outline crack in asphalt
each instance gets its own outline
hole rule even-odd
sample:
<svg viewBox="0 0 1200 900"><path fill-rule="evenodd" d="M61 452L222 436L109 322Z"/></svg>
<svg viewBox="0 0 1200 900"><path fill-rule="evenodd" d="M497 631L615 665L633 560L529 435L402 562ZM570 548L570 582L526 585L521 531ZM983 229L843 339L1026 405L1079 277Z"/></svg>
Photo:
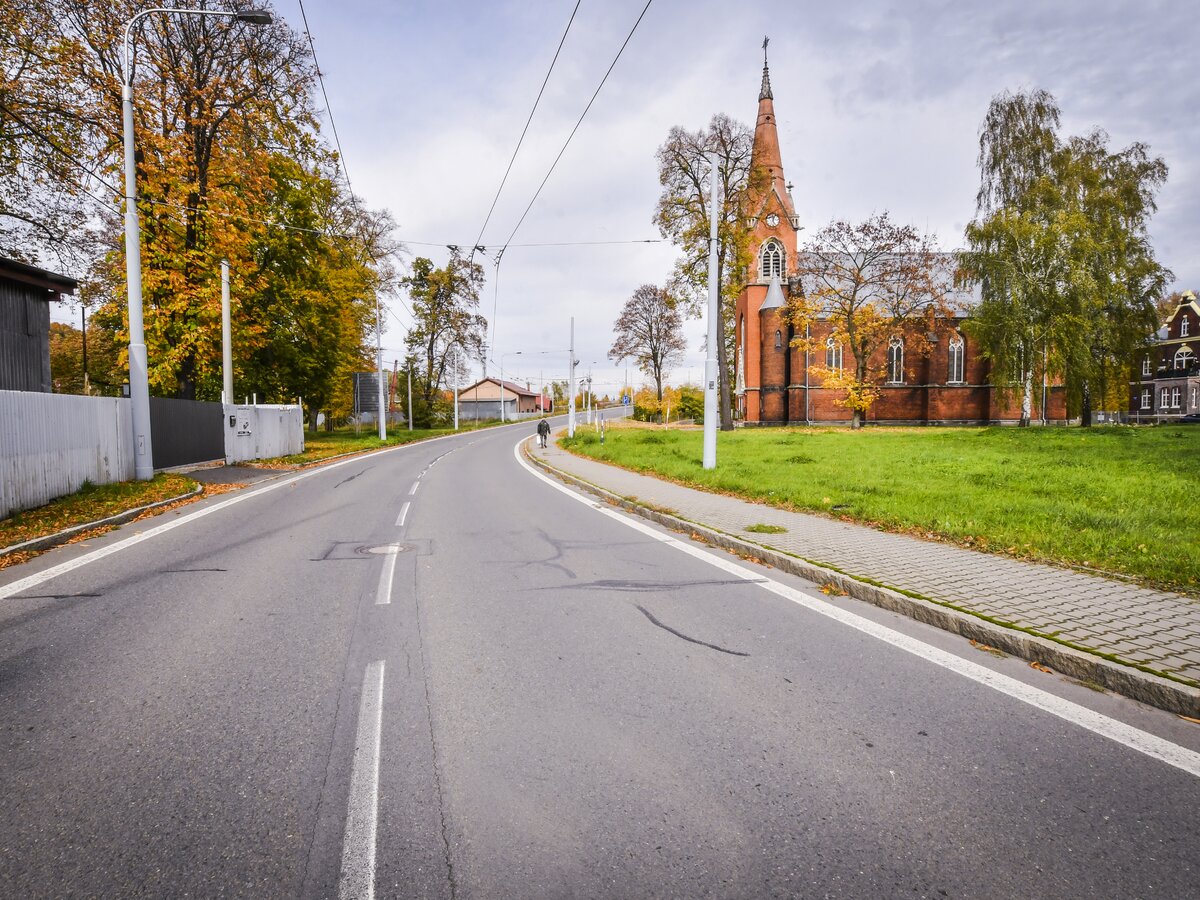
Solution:
<svg viewBox="0 0 1200 900"><path fill-rule="evenodd" d="M749 653L733 650L691 637L663 623L644 607L640 605L635 606L654 625L688 642L703 646L730 655L744 657L750 657Z"/></svg>

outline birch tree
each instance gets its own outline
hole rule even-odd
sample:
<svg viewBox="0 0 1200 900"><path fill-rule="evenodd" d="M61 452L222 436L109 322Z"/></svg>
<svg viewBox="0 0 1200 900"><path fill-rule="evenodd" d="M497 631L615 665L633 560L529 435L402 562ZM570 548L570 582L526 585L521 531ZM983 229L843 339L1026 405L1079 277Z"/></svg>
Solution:
<svg viewBox="0 0 1200 900"><path fill-rule="evenodd" d="M1156 207L1155 196L1167 177L1167 164L1139 142L1115 153L1108 151L1108 136L1100 130L1062 141L1058 134L1060 111L1053 97L1042 89L1021 94L1002 93L992 100L981 131L978 162L981 173L976 219L966 227L967 250L961 255L961 275L981 285L982 302L966 326L992 365L992 380L1003 393L1021 392L1021 425L1031 422L1034 374L1041 364L1063 376L1070 408L1080 414L1083 425L1090 424L1092 397L1111 393L1111 385L1127 379L1130 360L1157 328L1155 303L1171 276L1155 259L1146 227Z"/></svg>

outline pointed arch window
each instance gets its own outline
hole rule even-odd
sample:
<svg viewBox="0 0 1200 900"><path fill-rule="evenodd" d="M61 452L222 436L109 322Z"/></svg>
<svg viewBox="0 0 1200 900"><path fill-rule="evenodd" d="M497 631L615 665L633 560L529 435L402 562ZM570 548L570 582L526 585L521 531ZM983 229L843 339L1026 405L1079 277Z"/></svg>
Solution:
<svg viewBox="0 0 1200 900"><path fill-rule="evenodd" d="M903 341L898 337L894 337L889 341L887 361L887 384L904 384L904 348Z"/></svg>
<svg viewBox="0 0 1200 900"><path fill-rule="evenodd" d="M843 352L842 345L836 341L832 336L826 339L826 346L825 365L828 370L840 372L842 370L843 362Z"/></svg>
<svg viewBox="0 0 1200 900"><path fill-rule="evenodd" d="M948 365L948 384L960 384L964 382L964 341L960 335L954 335L949 342Z"/></svg>
<svg viewBox="0 0 1200 900"><path fill-rule="evenodd" d="M777 329L775 332L775 343L774 345L776 350L780 350L783 349L783 344L782 335L781 331Z"/></svg>
<svg viewBox="0 0 1200 900"><path fill-rule="evenodd" d="M785 253L781 244L777 241L772 239L763 244L760 253L760 275L762 281L768 281L774 276L783 279L785 270Z"/></svg>
<svg viewBox="0 0 1200 900"><path fill-rule="evenodd" d="M1195 362L1196 358L1190 347L1184 346L1177 351L1174 357L1174 368L1177 370L1184 370L1189 369Z"/></svg>

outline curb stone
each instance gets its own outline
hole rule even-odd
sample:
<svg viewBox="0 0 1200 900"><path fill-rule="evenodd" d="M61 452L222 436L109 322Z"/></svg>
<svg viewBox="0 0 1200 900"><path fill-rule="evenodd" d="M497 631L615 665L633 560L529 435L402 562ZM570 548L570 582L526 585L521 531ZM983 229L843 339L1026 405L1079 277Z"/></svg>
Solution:
<svg viewBox="0 0 1200 900"><path fill-rule="evenodd" d="M78 534L100 527L120 525L132 520L143 513L166 505L195 497L203 493L203 484L191 491L177 496L121 512L109 517L65 529L59 532L5 547L0 549L0 558L17 553L50 549L67 542Z"/></svg>
<svg viewBox="0 0 1200 900"><path fill-rule="evenodd" d="M1179 715L1200 717L1200 690L1048 639L1010 629L928 599L859 579L846 573L740 538L676 515L662 512L620 496L558 468L530 453L523 445L524 456L541 469L616 506L677 531L695 533L708 544L752 556L780 570L820 585L832 584L851 597L993 647L1030 662L1042 664L1072 678L1093 683L1127 697Z"/></svg>

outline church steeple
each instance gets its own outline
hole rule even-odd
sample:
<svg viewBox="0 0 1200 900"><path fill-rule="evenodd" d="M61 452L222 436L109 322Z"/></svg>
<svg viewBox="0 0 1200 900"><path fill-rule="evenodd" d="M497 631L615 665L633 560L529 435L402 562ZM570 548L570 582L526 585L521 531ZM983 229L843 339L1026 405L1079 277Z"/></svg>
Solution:
<svg viewBox="0 0 1200 900"><path fill-rule="evenodd" d="M759 106L754 138L753 155L754 164L765 169L771 186L775 187L775 181L779 182L776 190L782 193L783 183L783 170L773 102L773 95L770 84L766 53L769 38L764 38L763 45L764 58L763 77L759 98Z"/></svg>

